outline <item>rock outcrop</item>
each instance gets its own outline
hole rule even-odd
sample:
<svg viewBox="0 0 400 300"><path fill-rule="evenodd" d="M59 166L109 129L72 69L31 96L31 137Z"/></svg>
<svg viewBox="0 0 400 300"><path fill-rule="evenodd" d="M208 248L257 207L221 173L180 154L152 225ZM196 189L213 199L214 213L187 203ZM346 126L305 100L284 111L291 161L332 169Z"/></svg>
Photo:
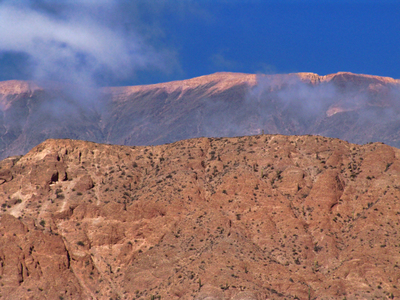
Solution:
<svg viewBox="0 0 400 300"><path fill-rule="evenodd" d="M400 205L399 198L400 150L380 143L372 143L360 146L340 140L316 136L257 135L233 138L198 138L159 146L135 147L105 145L73 140L48 140L21 157L13 157L0 162L2 176L7 179L0 186L0 298L5 299L222 299L243 300L284 298L289 299L363 299L400 297L399 225Z"/></svg>

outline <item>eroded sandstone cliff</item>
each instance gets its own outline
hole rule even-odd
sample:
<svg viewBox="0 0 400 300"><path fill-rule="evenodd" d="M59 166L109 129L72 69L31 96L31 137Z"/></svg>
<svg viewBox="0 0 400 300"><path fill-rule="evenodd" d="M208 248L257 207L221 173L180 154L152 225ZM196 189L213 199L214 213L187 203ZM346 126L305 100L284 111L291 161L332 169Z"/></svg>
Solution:
<svg viewBox="0 0 400 300"><path fill-rule="evenodd" d="M138 147L116 146L71 140L48 140L21 157L12 157L0 162L0 292L3 299L264 299L284 298L289 299L371 299L375 297L400 297L400 264L399 224L400 208L400 150L380 143L358 145L319 136L258 135L233 138L199 138L158 146Z"/></svg>

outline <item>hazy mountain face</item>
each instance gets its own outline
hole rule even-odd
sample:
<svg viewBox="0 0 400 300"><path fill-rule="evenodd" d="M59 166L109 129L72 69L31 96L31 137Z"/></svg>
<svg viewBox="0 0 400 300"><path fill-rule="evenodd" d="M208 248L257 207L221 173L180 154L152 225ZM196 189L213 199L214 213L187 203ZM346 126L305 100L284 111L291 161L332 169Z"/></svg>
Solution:
<svg viewBox="0 0 400 300"><path fill-rule="evenodd" d="M31 148L48 138L73 138L105 143L132 145L161 144L194 137L236 136L261 133L302 134L315 134L339 138L361 144L373 141L381 141L394 146L400 147L399 133L400 121L399 81L390 78L342 73L324 76L308 73L281 75L252 75L229 73L219 73L183 81L144 86L105 88L100 90L52 83L41 83L10 81L0 83L0 157L26 153Z"/></svg>

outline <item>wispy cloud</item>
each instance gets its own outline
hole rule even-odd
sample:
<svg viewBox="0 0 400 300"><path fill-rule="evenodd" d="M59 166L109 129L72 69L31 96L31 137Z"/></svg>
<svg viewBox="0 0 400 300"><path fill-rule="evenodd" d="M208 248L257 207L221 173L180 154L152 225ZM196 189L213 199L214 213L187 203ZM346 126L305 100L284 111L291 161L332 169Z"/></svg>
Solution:
<svg viewBox="0 0 400 300"><path fill-rule="evenodd" d="M227 59L224 54L220 53L215 53L217 54L213 54L210 59L211 62L215 67L224 71L236 71L236 69L240 69L240 63L239 63L236 61Z"/></svg>
<svg viewBox="0 0 400 300"><path fill-rule="evenodd" d="M209 99L204 99L204 103L194 118L201 126L200 135L211 136L236 136L261 133L276 134L317 134L344 139L357 143L365 143L371 141L383 141L398 147L399 143L391 137L389 138L388 132L395 136L397 131L400 113L399 97L400 93L399 85L381 82L377 79L362 78L357 75L347 75L350 77L313 83L305 77L303 79L295 74L265 75L259 74L257 78L257 85L245 91L243 98L232 98L230 93ZM234 94L241 93L239 89Z"/></svg>
<svg viewBox="0 0 400 300"><path fill-rule="evenodd" d="M2 1L0 5L0 53L13 53L26 54L33 69L33 79L67 81L74 83L84 83L91 86L108 82L110 78L121 79L134 75L136 71L149 69L168 70L176 61L171 52L153 47L132 27L127 28L122 24L117 22L119 11L119 1L103 1L99 2L91 1L78 1L73 4L61 1L56 4L45 1L40 2L32 1Z"/></svg>

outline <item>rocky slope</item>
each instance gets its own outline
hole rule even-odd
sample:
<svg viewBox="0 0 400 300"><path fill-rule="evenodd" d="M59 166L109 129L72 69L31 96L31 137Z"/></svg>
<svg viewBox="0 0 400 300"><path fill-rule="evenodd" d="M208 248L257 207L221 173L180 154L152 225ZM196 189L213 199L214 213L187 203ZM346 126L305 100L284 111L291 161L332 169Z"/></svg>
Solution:
<svg viewBox="0 0 400 300"><path fill-rule="evenodd" d="M37 146L24 156L8 158L0 162L0 299L228 299L241 300L264 299L364 299L400 297L399 195L400 150L380 143L372 143L361 146L335 139L313 136L256 135L236 138L199 138L158 146L137 147L117 146L70 140L49 140Z"/></svg>
<svg viewBox="0 0 400 300"><path fill-rule="evenodd" d="M0 82L0 158L25 153L47 138L69 138L124 145L153 145L173 142L178 140L197 137L234 136L263 133L298 135L305 134L316 134L338 138L361 144L373 141L380 141L400 148L400 123L399 80L383 77L342 73L321 76L311 73L303 73L284 75L257 75L234 73L218 73L188 80L143 86L104 88L96 91L83 87L56 85L52 83L39 83L12 81Z"/></svg>

